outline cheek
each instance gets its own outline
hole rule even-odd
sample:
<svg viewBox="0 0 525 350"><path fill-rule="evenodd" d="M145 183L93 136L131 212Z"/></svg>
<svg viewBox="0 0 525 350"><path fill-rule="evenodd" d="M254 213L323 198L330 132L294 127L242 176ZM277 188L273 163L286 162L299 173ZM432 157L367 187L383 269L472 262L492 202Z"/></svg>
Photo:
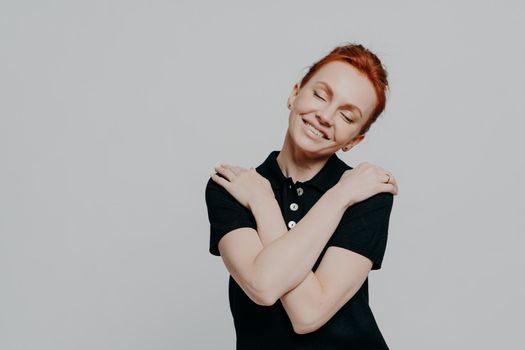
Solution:
<svg viewBox="0 0 525 350"><path fill-rule="evenodd" d="M315 111L315 103L314 103L310 100L302 96L298 96L294 104L294 109L296 114L304 114Z"/></svg>
<svg viewBox="0 0 525 350"><path fill-rule="evenodd" d="M337 126L334 136L336 142L341 142L346 143L357 135L358 127L357 125L351 125L344 121Z"/></svg>

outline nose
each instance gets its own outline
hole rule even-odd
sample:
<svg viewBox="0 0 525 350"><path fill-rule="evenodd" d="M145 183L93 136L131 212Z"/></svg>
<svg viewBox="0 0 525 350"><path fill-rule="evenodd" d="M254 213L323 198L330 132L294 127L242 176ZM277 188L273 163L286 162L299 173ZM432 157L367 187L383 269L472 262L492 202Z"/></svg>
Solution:
<svg viewBox="0 0 525 350"><path fill-rule="evenodd" d="M325 109L319 111L316 115L316 117L320 124L324 125L325 126L331 126L333 122L332 117L331 119L329 111L326 107Z"/></svg>

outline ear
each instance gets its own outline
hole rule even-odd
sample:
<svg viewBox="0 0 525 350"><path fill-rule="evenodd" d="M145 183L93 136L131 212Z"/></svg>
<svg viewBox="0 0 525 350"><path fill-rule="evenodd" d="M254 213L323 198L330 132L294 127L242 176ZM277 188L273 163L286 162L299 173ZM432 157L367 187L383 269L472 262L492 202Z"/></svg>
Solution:
<svg viewBox="0 0 525 350"><path fill-rule="evenodd" d="M295 83L289 96L287 101L288 105L293 105L295 99L298 94L300 89L299 84L300 83Z"/></svg>
<svg viewBox="0 0 525 350"><path fill-rule="evenodd" d="M344 150L342 151L347 151L349 150L353 147L361 142L365 137L365 135L364 134L360 134L347 143L342 149Z"/></svg>

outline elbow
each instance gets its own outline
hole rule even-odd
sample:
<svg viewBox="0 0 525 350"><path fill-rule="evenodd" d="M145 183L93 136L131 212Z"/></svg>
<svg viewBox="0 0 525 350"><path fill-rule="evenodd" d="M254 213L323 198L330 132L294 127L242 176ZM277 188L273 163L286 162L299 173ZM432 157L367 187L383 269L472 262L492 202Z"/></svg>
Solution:
<svg viewBox="0 0 525 350"><path fill-rule="evenodd" d="M301 335L311 333L315 331L321 327L319 325L313 324L300 323L300 324L294 323L296 324L292 324L294 332L297 334Z"/></svg>
<svg viewBox="0 0 525 350"><path fill-rule="evenodd" d="M247 293L251 300L258 305L263 306L270 306L274 305L277 299L273 295L267 288L263 287L268 284L258 282L258 280L252 280L249 284L249 288L250 293Z"/></svg>
<svg viewBox="0 0 525 350"><path fill-rule="evenodd" d="M236 282L241 288L246 296L253 302L258 305L263 306L272 306L275 302L269 295L268 293L263 292L257 288L254 284L247 281L243 283Z"/></svg>
<svg viewBox="0 0 525 350"><path fill-rule="evenodd" d="M309 333L307 329L302 325L296 323L292 323L293 329L293 330L296 334L301 335Z"/></svg>
<svg viewBox="0 0 525 350"><path fill-rule="evenodd" d="M311 333L316 331L323 326L324 323L319 316L317 312L311 309L309 310L304 308L300 314L295 315L295 317L291 317L290 319L292 322L293 329L296 334L306 334Z"/></svg>
<svg viewBox="0 0 525 350"><path fill-rule="evenodd" d="M254 292L254 296L255 294L257 301L253 300L259 305L264 306L273 306L276 302L279 299L274 296L274 294L267 290L263 288L261 289L256 289Z"/></svg>
<svg viewBox="0 0 525 350"><path fill-rule="evenodd" d="M276 300L276 299L272 297L269 293L262 292L257 290L254 290L252 287L252 290L249 296L252 301L258 305L263 306L271 306L275 304Z"/></svg>
<svg viewBox="0 0 525 350"><path fill-rule="evenodd" d="M263 306L270 306L274 305L279 298L275 296L275 294L270 287L269 289L270 284L265 279L261 278L257 278L250 283L253 298L251 299L257 304Z"/></svg>
<svg viewBox="0 0 525 350"><path fill-rule="evenodd" d="M251 283L249 288L250 292L251 293L247 293L251 300L258 305L263 306L271 306L275 304L276 300L272 297L271 293L270 293L265 290L260 288L255 284Z"/></svg>
<svg viewBox="0 0 525 350"><path fill-rule="evenodd" d="M295 333L299 335L303 335L309 333L309 331L305 328L300 327L295 325L293 325L293 329Z"/></svg>
<svg viewBox="0 0 525 350"><path fill-rule="evenodd" d="M272 306L275 304L276 300L276 299L271 296L267 294L259 294L259 296L258 300L259 300L258 304L262 306Z"/></svg>

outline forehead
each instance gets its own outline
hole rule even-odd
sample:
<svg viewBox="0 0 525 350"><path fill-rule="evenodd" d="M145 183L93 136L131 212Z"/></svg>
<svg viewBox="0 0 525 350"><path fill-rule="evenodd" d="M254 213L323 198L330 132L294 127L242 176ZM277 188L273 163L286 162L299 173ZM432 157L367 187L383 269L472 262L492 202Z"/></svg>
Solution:
<svg viewBox="0 0 525 350"><path fill-rule="evenodd" d="M309 80L308 85L323 87L322 82L328 84L332 89L334 94L333 98L342 105L347 104L352 104L357 106L363 111L364 115L368 115L374 107L376 102L375 90L372 84L366 76L348 63L340 61L333 61L321 67Z"/></svg>

